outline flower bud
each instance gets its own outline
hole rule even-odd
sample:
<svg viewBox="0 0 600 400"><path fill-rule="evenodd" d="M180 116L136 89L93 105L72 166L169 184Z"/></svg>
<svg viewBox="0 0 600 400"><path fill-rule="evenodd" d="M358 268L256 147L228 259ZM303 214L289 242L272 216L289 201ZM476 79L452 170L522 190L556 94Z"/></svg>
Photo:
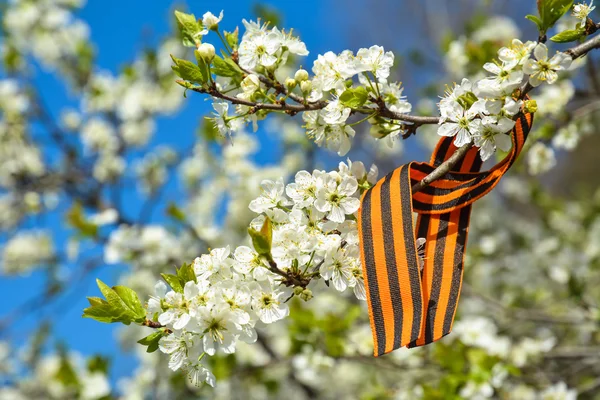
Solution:
<svg viewBox="0 0 600 400"><path fill-rule="evenodd" d="M215 49L213 45L209 43L202 43L198 48L197 50L199 55L207 64L211 63L215 56Z"/></svg>
<svg viewBox="0 0 600 400"><path fill-rule="evenodd" d="M524 102L524 111L527 113L533 113L537 112L538 107L536 101L532 99L533 100L528 100Z"/></svg>
<svg viewBox="0 0 600 400"><path fill-rule="evenodd" d="M301 82L306 81L309 79L309 75L307 71L303 69L300 69L295 73L294 78L297 82Z"/></svg>
<svg viewBox="0 0 600 400"><path fill-rule="evenodd" d="M306 94L310 93L312 90L312 82L307 80L308 81L302 81L300 85L301 89L302 92Z"/></svg>
<svg viewBox="0 0 600 400"><path fill-rule="evenodd" d="M303 290L300 296L302 300L307 301L311 300L313 297L312 291L309 289L307 288Z"/></svg>
<svg viewBox="0 0 600 400"><path fill-rule="evenodd" d="M294 89L297 85L297 81L296 80L291 78L287 78L285 81L285 86L290 90Z"/></svg>

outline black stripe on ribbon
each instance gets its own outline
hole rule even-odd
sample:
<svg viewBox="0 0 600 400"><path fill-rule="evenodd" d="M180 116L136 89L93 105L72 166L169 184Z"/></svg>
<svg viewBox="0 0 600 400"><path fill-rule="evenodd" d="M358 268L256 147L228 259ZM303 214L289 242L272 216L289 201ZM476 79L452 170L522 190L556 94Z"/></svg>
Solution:
<svg viewBox="0 0 600 400"><path fill-rule="evenodd" d="M383 314L379 294L378 283L375 269L371 267L366 269L371 307L378 345L377 354L380 355L385 353L386 338ZM363 199L361 221L362 219L362 235L361 239L363 243L363 249L366 266L375 266L375 262L373 250L373 242L371 220L371 189L365 193Z"/></svg>

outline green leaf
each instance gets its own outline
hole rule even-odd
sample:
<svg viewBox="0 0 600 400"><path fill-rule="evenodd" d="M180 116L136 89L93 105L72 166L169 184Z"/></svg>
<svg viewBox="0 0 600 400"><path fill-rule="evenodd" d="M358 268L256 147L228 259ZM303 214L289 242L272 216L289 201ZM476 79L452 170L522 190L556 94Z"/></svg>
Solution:
<svg viewBox="0 0 600 400"><path fill-rule="evenodd" d="M97 278L97 283L102 293L105 297L109 305L127 315L131 316L133 318L135 317L135 313L131 310L116 291L108 286L98 279Z"/></svg>
<svg viewBox="0 0 600 400"><path fill-rule="evenodd" d="M162 278L169 284L174 291L179 293L183 293L183 286L182 286L178 276L177 275L161 273Z"/></svg>
<svg viewBox="0 0 600 400"><path fill-rule="evenodd" d="M162 330L157 330L157 331L139 340L137 343L147 346L147 350L145 350L149 353L152 353L158 349L160 339L164 336L165 336L165 332Z"/></svg>
<svg viewBox="0 0 600 400"><path fill-rule="evenodd" d="M184 212L174 203L170 202L168 206L166 211L167 215L173 218L178 221L182 222L186 222L186 217Z"/></svg>
<svg viewBox="0 0 600 400"><path fill-rule="evenodd" d="M201 25L193 14L188 14L175 10L174 14L176 19L180 34L181 34L183 45L189 47L195 47L201 42L201 38L200 31L203 29Z"/></svg>
<svg viewBox="0 0 600 400"><path fill-rule="evenodd" d="M87 297L88 301L89 302L91 306L101 305L105 305L108 304L105 300L98 297Z"/></svg>
<svg viewBox="0 0 600 400"><path fill-rule="evenodd" d="M83 317L95 319L100 322L109 323L119 322L128 325L132 322L142 323L145 319L145 312L136 293L132 290L122 286L118 286L111 288L97 278L97 284L106 300L96 297L87 297L91 307L84 309Z"/></svg>
<svg viewBox="0 0 600 400"><path fill-rule="evenodd" d="M185 287L185 284L190 281L195 281L193 282L197 283L197 278L193 268L192 264L186 264L184 263L177 271L177 275L179 279L182 286Z"/></svg>
<svg viewBox="0 0 600 400"><path fill-rule="evenodd" d="M467 92L457 98L457 102L466 110L468 110L478 99L476 95L471 92Z"/></svg>
<svg viewBox="0 0 600 400"><path fill-rule="evenodd" d="M228 57L224 59L216 55L212 63L212 72L216 75L224 77L242 77L243 72L238 66L232 59Z"/></svg>
<svg viewBox="0 0 600 400"><path fill-rule="evenodd" d="M248 233L250 234L253 244L254 248L259 255L268 256L270 257L272 240L272 224L270 219L267 216L260 231L258 231L252 228L248 228Z"/></svg>
<svg viewBox="0 0 600 400"><path fill-rule="evenodd" d="M58 381L67 387L75 387L79 386L79 381L76 373L73 367L69 361L66 355L62 355L60 361L59 367L54 377Z"/></svg>
<svg viewBox="0 0 600 400"><path fill-rule="evenodd" d="M141 322L145 321L146 317L146 312L141 303L137 293L133 290L125 286L116 286L112 288L119 296L123 302L127 307L137 318L136 322Z"/></svg>
<svg viewBox="0 0 600 400"><path fill-rule="evenodd" d="M356 108L360 107L365 104L368 98L368 93L365 87L360 86L356 88L350 88L346 90L340 95L339 99L342 104L348 107L352 108Z"/></svg>
<svg viewBox="0 0 600 400"><path fill-rule="evenodd" d="M175 65L172 66L173 71L180 77L185 80L192 82L203 84L208 81L208 77L207 70L199 67L199 66L187 60L182 59L178 59L171 55L171 57Z"/></svg>
<svg viewBox="0 0 600 400"><path fill-rule="evenodd" d="M76 201L66 214L66 219L68 224L77 230L80 235L84 237L95 237L98 232L98 226L87 221L85 217L83 206Z"/></svg>
<svg viewBox="0 0 600 400"><path fill-rule="evenodd" d="M570 10L573 4L574 0L538 0L537 3L539 15L542 22L540 32L544 34L549 29L565 14Z"/></svg>
<svg viewBox="0 0 600 400"><path fill-rule="evenodd" d="M239 34L239 30L236 26L236 29L232 32L230 32L224 31L224 36L229 46L234 50L238 49Z"/></svg>
<svg viewBox="0 0 600 400"><path fill-rule="evenodd" d="M104 304L100 305L96 305L85 309L84 310L83 318L91 318L99 322L106 323L111 323L120 322L126 325L130 325L130 319L123 315L121 311L114 307L108 304Z"/></svg>
<svg viewBox="0 0 600 400"><path fill-rule="evenodd" d="M535 23L538 28L538 29L540 32L544 29L542 29L543 25L542 22L539 17L530 14L529 16L528 14L525 18Z"/></svg>
<svg viewBox="0 0 600 400"><path fill-rule="evenodd" d="M100 355L95 355L88 360L87 364L87 368L90 373L96 372L100 372L104 374L108 374L109 366L110 362L108 358Z"/></svg>
<svg viewBox="0 0 600 400"><path fill-rule="evenodd" d="M575 41L586 35L585 29L577 29L575 30L565 30L550 38L550 40L556 43L566 43Z"/></svg>

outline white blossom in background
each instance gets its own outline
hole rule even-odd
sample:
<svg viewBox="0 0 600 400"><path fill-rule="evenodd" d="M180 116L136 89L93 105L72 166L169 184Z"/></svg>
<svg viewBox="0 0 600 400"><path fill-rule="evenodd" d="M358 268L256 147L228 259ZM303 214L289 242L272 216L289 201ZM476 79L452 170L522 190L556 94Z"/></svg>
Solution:
<svg viewBox="0 0 600 400"><path fill-rule="evenodd" d="M575 88L571 80L562 80L553 85L546 85L536 92L535 97L538 106L538 110L535 116L546 116L544 115L556 116L563 112L568 104L575 95Z"/></svg>
<svg viewBox="0 0 600 400"><path fill-rule="evenodd" d="M90 34L88 25L80 19L75 18L70 9L82 6L80 2L74 1L70 2L52 1L32 2L20 1L7 9L3 18L4 26L11 34L11 42L18 46L21 51L31 54L41 61L45 68L55 70L69 70L69 61L77 57L82 45L86 44Z"/></svg>
<svg viewBox="0 0 600 400"><path fill-rule="evenodd" d="M197 246L189 246L185 237L177 236L166 230L163 226L157 225L133 226L122 225L117 229L112 231L104 252L104 260L107 264L132 263L136 268L156 270L183 259L187 256L192 256Z"/></svg>
<svg viewBox="0 0 600 400"><path fill-rule="evenodd" d="M81 136L84 147L90 152L111 153L116 151L118 146L118 139L113 127L103 119L95 118L86 122L81 131Z"/></svg>
<svg viewBox="0 0 600 400"><path fill-rule="evenodd" d="M19 87L17 81L10 79L0 80L0 109L6 113L19 113L21 114L26 112L30 105L30 101L28 97Z"/></svg>
<svg viewBox="0 0 600 400"><path fill-rule="evenodd" d="M541 142L537 142L530 148L527 154L527 159L528 169L531 174L534 175L540 174L548 171L556 165L556 157L553 149L547 146Z"/></svg>
<svg viewBox="0 0 600 400"><path fill-rule="evenodd" d="M3 244L0 263L1 262L2 269L5 274L25 274L34 268L46 263L52 262L55 256L55 250L52 238L47 232L39 231L22 231Z"/></svg>
<svg viewBox="0 0 600 400"><path fill-rule="evenodd" d="M577 400L577 391L574 389L569 389L564 382L560 382L554 385L553 385L542 391L541 396L542 400Z"/></svg>
<svg viewBox="0 0 600 400"><path fill-rule="evenodd" d="M489 41L507 42L517 37L521 37L521 32L513 19L505 16L497 15L492 15L486 22L486 24L480 27L473 33L472 37L475 42L480 44Z"/></svg>

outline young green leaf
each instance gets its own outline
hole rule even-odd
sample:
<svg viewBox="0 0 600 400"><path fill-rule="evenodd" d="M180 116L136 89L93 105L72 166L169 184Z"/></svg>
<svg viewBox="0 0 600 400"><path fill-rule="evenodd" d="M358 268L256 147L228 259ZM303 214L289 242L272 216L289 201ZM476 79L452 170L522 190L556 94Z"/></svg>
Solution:
<svg viewBox="0 0 600 400"><path fill-rule="evenodd" d="M172 66L173 71L180 77L185 80L192 82L203 84L208 81L208 74L206 69L201 68L197 65L189 61L183 59L179 59L171 55L171 57L175 65Z"/></svg>
<svg viewBox="0 0 600 400"><path fill-rule="evenodd" d="M224 36L228 44L233 50L237 50L238 46L239 36L239 30L236 26L236 29L232 32L230 32L224 31Z"/></svg>
<svg viewBox="0 0 600 400"><path fill-rule="evenodd" d="M168 206L166 211L167 215L173 218L178 221L182 222L186 222L186 218L185 214L175 203L171 202Z"/></svg>
<svg viewBox="0 0 600 400"><path fill-rule="evenodd" d="M84 310L83 318L91 318L101 322L107 323L120 322L128 325L133 322L142 323L145 319L145 312L136 293L132 290L123 286L118 286L111 288L98 279L97 282L99 288L106 300L96 297L87 297L91 306Z"/></svg>
<svg viewBox="0 0 600 400"><path fill-rule="evenodd" d="M182 286L185 287L185 284L190 281L195 281L193 282L197 283L197 280L195 272L192 264L188 264L184 263L178 270L177 268L177 275L179 279Z"/></svg>
<svg viewBox="0 0 600 400"><path fill-rule="evenodd" d="M165 332L162 330L158 330L153 333L139 340L137 343L147 346L147 350L145 350L149 353L152 353L158 349L160 339L164 336L165 336Z"/></svg>
<svg viewBox="0 0 600 400"><path fill-rule="evenodd" d="M111 323L120 322L128 326L131 322L131 317L125 314L123 311L116 308L107 303L106 304L96 305L84 309L83 318L91 318L99 322L106 323Z"/></svg>
<svg viewBox="0 0 600 400"><path fill-rule="evenodd" d="M575 41L585 36L586 34L585 29L577 29L573 30L565 30L550 38L550 40L556 43L566 43Z"/></svg>
<svg viewBox="0 0 600 400"><path fill-rule="evenodd" d="M570 10L573 4L574 0L538 0L537 3L539 13L541 21L542 22L540 32L543 34L545 34L547 30L554 26L555 23L565 14Z"/></svg>
<svg viewBox="0 0 600 400"><path fill-rule="evenodd" d="M543 28L543 24L539 17L529 14L531 15L527 15L525 18L535 23L539 31L542 32Z"/></svg>
<svg viewBox="0 0 600 400"><path fill-rule="evenodd" d="M161 275L165 281L169 284L174 291L179 293L183 293L183 286L182 286L178 276L177 275L161 273Z"/></svg>
<svg viewBox="0 0 600 400"><path fill-rule="evenodd" d="M212 65L212 72L216 75L224 77L242 77L243 72L232 59L228 57L222 58L219 56L215 56Z"/></svg>
<svg viewBox="0 0 600 400"><path fill-rule="evenodd" d="M267 216L262 226L260 232L252 228L248 228L248 232L251 237L253 244L254 248L259 255L269 256L270 258L272 239L272 224L270 219Z"/></svg>
<svg viewBox="0 0 600 400"><path fill-rule="evenodd" d="M133 290L125 286L116 286L112 288L119 296L128 309L136 316L135 322L141 322L145 321L146 313L145 309L144 309L136 292Z"/></svg>
<svg viewBox="0 0 600 400"><path fill-rule="evenodd" d="M362 86L355 88L350 88L346 90L340 95L339 99L342 104L348 107L352 108L356 108L360 107L365 104L368 98L368 91L363 87Z"/></svg>
<svg viewBox="0 0 600 400"><path fill-rule="evenodd" d="M88 301L89 302L91 306L97 306L104 305L108 304L105 300L98 297L87 297Z"/></svg>
<svg viewBox="0 0 600 400"><path fill-rule="evenodd" d="M175 16L177 23L182 39L184 46L191 47L196 47L201 41L201 37L200 32L203 30L201 25L193 14L188 14L175 10Z"/></svg>

